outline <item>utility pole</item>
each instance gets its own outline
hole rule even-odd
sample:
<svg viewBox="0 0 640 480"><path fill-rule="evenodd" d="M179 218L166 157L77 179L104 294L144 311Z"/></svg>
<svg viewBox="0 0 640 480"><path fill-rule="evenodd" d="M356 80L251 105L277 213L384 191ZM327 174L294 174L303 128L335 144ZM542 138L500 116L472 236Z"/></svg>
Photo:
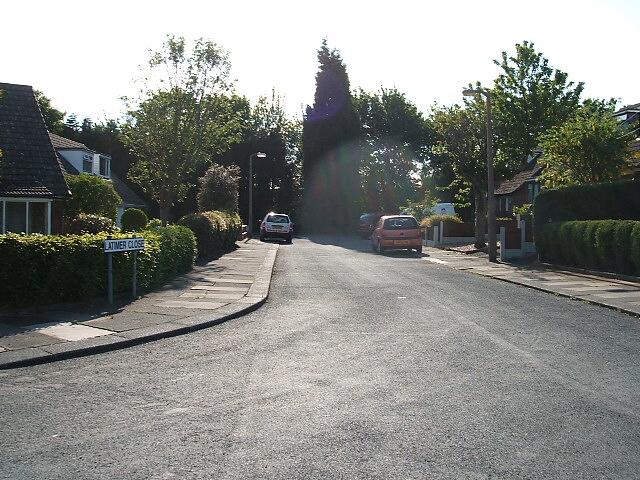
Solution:
<svg viewBox="0 0 640 480"><path fill-rule="evenodd" d="M467 89L463 90L463 96L475 96L484 95L486 99L486 113L487 117L486 122L486 144L487 166L487 222L488 246L489 262L497 262L496 214L495 197L495 186L493 153L493 124L491 94L489 89L479 88L476 89Z"/></svg>

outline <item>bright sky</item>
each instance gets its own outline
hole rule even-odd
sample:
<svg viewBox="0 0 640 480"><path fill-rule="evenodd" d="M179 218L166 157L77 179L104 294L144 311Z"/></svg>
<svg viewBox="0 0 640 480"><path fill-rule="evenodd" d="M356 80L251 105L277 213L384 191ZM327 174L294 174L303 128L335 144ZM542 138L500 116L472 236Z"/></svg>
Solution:
<svg viewBox="0 0 640 480"><path fill-rule="evenodd" d="M347 65L352 87L374 90L382 86L399 88L425 112L434 101L447 104L461 101L461 89L470 81L479 80L489 85L498 71L492 62L504 50L512 50L515 43L530 39L549 58L552 65L568 72L571 79L586 82L586 96L619 98L623 104L640 102L640 65L637 47L640 36L640 0L488 0L356 1L260 0L210 1L172 0L50 1L25 0L0 3L0 82L28 84L45 92L59 109L96 120L120 115L124 107L119 97L135 93L133 80L139 76L139 66L147 61L149 49L158 49L167 33L182 35L189 39L205 37L229 50L237 91L253 99L269 94L273 87L284 96L289 113L298 115L305 104L312 103L317 66L315 53L325 35L331 46L339 49Z"/></svg>

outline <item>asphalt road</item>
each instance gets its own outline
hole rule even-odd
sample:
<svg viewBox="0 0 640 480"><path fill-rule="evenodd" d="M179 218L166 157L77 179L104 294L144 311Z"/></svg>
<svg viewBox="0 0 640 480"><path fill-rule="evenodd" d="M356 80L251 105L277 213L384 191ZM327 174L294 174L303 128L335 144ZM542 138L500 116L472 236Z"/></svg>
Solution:
<svg viewBox="0 0 640 480"><path fill-rule="evenodd" d="M640 467L640 320L623 314L441 266L409 254L373 255L360 240L332 241L321 239L299 241L280 247L269 301L258 312L199 332L118 351L0 373L0 478L14 479L371 478L639 478Z"/></svg>

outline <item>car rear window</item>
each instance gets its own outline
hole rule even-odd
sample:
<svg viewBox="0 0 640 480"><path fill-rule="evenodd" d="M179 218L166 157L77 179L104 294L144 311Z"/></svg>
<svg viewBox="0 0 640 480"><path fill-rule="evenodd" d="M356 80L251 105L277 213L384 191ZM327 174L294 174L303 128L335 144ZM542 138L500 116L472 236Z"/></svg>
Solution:
<svg viewBox="0 0 640 480"><path fill-rule="evenodd" d="M394 218L390 218L385 220L383 228L385 230L396 230L417 229L418 227L417 221L411 217L398 217Z"/></svg>
<svg viewBox="0 0 640 480"><path fill-rule="evenodd" d="M289 223L289 217L286 215L268 215L266 221L272 223Z"/></svg>

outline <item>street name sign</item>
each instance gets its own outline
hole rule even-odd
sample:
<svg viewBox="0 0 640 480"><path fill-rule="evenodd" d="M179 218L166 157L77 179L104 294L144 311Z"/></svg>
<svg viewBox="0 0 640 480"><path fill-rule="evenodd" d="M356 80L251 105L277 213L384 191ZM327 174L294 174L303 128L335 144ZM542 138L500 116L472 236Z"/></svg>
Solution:
<svg viewBox="0 0 640 480"><path fill-rule="evenodd" d="M137 251L145 249L145 238L125 238L123 239L108 239L104 241L104 253L115 253L129 251Z"/></svg>

